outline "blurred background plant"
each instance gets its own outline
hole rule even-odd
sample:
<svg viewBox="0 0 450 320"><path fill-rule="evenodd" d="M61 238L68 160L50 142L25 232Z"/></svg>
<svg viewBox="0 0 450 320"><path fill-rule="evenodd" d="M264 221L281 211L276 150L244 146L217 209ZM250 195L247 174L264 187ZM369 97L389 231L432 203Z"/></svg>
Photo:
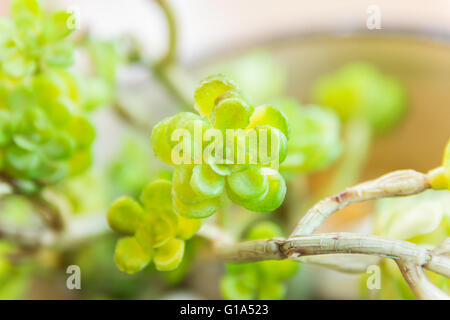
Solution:
<svg viewBox="0 0 450 320"><path fill-rule="evenodd" d="M218 54L189 64L178 57L183 40L182 20L165 0L136 3L137 10L150 9L160 13L168 29L150 33L155 38L167 36L167 49L158 57L138 33L122 32L109 38L97 36L96 24L84 24L86 10L95 16L110 3L88 5L80 1L13 0L9 5L8 15L0 20L0 234L0 298L238 298L291 299L310 298L414 298L396 267L382 259L382 287L375 295L358 285L364 276L347 276L315 266L284 261L272 261L226 266L208 256L212 245L198 236L185 241L184 256L177 269L160 273L151 263L139 273L131 275L120 272L112 260L118 236L106 226L106 213L112 201L123 195L137 198L145 186L154 179L172 179L171 169L156 159L149 144L151 128L162 119L183 110L194 111L194 85L209 74L222 73L234 80L256 105L270 103L285 114L290 124L287 157L279 169L288 184L285 203L273 213L254 213L228 201L211 220L237 239L255 239L284 235L280 230L290 230L313 203L360 181L396 169L411 167L424 171L437 164L446 140L450 135L447 78L442 76L450 67L448 43L435 42L436 51L427 51L428 40L405 40L391 53L392 40L380 38L324 38L268 44L229 54L219 45ZM449 235L449 191L430 191L414 197L382 200L375 205L354 206L322 229L355 230L414 242L432 248ZM80 266L82 274L82 291L65 289L66 267L73 264ZM432 275L433 282L448 292L448 280ZM411 48L418 50L413 60L404 59ZM81 18L81 29L75 28L77 18Z"/></svg>

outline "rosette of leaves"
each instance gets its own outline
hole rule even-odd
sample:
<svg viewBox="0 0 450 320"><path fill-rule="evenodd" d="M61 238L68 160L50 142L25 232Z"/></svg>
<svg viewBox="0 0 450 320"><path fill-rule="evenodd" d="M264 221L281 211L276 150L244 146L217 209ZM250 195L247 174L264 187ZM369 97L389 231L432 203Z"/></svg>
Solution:
<svg viewBox="0 0 450 320"><path fill-rule="evenodd" d="M174 209L178 214L187 218L206 218L218 210L222 203L222 197L226 193L233 202L255 212L269 212L278 208L284 200L286 189L285 181L273 164L283 162L287 153L287 141L290 131L286 116L273 106L265 105L255 108L233 81L218 75L203 80L194 93L195 107L199 114L184 112L161 121L153 128L151 139L153 150L158 158L168 164L175 166L172 182L173 186L172 192ZM182 160L176 163L174 155ZM228 129L234 129L230 136ZM252 133L254 144L250 143ZM181 136L176 135L181 132Z"/></svg>
<svg viewBox="0 0 450 320"><path fill-rule="evenodd" d="M171 193L172 186L169 180L160 179L151 183L143 189L140 198L140 203L129 197L123 197L115 201L109 209L107 217L110 227L116 231L128 235L118 240L114 256L114 260L120 270L132 274L142 270L152 261L158 271L173 271L181 262L184 254L185 240L191 238L200 227L202 221L198 219L188 219L175 213L173 207Z"/></svg>
<svg viewBox="0 0 450 320"><path fill-rule="evenodd" d="M15 82L42 70L55 67L60 68L67 68L73 64L74 56L74 45L66 39L74 29L74 15L65 11L58 11L50 13L44 11L41 5L41 1L35 0L12 0L10 7L10 17L0 19L0 79L8 84L12 84Z"/></svg>
<svg viewBox="0 0 450 320"><path fill-rule="evenodd" d="M298 269L298 263L290 260L271 261L267 260L258 262L237 264L228 264L220 285L222 294L225 299L234 300L246 300L253 299L272 300L281 299L285 296L286 290L285 281L294 276ZM266 221L259 223L252 228L247 235L247 240L251 240L264 239L282 236L281 230L275 223Z"/></svg>
<svg viewBox="0 0 450 320"><path fill-rule="evenodd" d="M95 131L85 111L94 107L91 90L87 90L83 77L68 68L73 65L74 43L68 38L74 29L74 15L65 11L60 11L49 13L43 10L40 0L13 0L10 7L11 16L0 19L0 171L15 180L29 192L36 191L38 185L52 184L66 177L83 173L92 163L91 146L95 136Z"/></svg>
<svg viewBox="0 0 450 320"><path fill-rule="evenodd" d="M277 99L273 104L278 108L287 116L291 127L290 138L288 142L288 153L284 162L280 165L280 169L283 173L302 172L314 172L326 168L338 158L342 149L342 144L340 138L340 122L338 116L333 110L322 108L318 106L301 106L295 99L286 97Z"/></svg>
<svg viewBox="0 0 450 320"><path fill-rule="evenodd" d="M431 250L442 241L450 236L450 193L446 191L436 191L430 190L420 194L403 198L396 198L379 200L376 207L374 233L380 236L402 240L415 243ZM379 297L383 299L415 299L403 278L395 263L390 259L384 259L381 264L381 290L378 291ZM429 271L425 271L428 278L444 291L450 290L450 280Z"/></svg>
<svg viewBox="0 0 450 320"><path fill-rule="evenodd" d="M344 122L356 118L364 119L370 126L373 131L377 133L384 132L393 127L401 118L405 111L405 94L404 90L397 80L383 74L370 64L361 62L356 62L347 65L338 70L333 73L322 76L316 84L313 91L314 101L322 106L331 108L335 110Z"/></svg>
<svg viewBox="0 0 450 320"><path fill-rule="evenodd" d="M35 181L47 184L56 182L67 176L82 173L91 163L91 153L90 148L95 136L95 130L90 121L80 109L73 91L75 90L72 76L69 72L57 71L39 75L19 86L9 91L6 96L7 104L0 107L0 121L1 125L0 144L3 159L0 170L5 170L9 176L18 179Z"/></svg>

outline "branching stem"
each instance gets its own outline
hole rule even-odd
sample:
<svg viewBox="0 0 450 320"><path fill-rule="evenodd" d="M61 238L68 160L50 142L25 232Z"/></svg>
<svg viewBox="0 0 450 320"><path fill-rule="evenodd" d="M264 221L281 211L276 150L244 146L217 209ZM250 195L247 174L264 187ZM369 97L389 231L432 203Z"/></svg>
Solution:
<svg viewBox="0 0 450 320"><path fill-rule="evenodd" d="M329 215L354 203L358 202L387 197L406 196L422 192L430 188L430 176L411 170L402 170L387 174L377 179L354 186L338 194L321 201L308 211L306 215L302 218L288 239L281 238L265 239L237 243L218 247L217 254L223 260L234 263L267 260L275 260L288 259L301 262L321 262L312 260L308 261L305 257L335 254L367 255L395 259L406 281L418 299L450 299L450 297L432 284L425 276L422 269L424 268L450 278L450 267L449 244L448 239L437 246L435 250L429 250L409 242L370 235L342 233L312 234ZM334 265L329 260L321 265Z"/></svg>

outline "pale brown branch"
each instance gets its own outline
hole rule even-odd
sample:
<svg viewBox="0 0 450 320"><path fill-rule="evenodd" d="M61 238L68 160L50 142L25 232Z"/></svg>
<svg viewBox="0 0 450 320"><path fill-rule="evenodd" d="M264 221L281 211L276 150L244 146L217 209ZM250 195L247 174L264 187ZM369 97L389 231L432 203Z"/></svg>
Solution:
<svg viewBox="0 0 450 320"><path fill-rule="evenodd" d="M432 252L431 259L423 266L426 268L432 271L442 275L448 278L450 278L450 257L448 256L436 254L435 252Z"/></svg>
<svg viewBox="0 0 450 320"><path fill-rule="evenodd" d="M363 183L347 189L345 191L321 201L308 211L304 217L300 221L295 228L290 237L294 237L299 235L312 234L329 215L350 205L359 202L388 197L403 196L416 194L430 188L426 175L412 170L402 170L387 174L377 179Z"/></svg>
<svg viewBox="0 0 450 320"><path fill-rule="evenodd" d="M406 260L397 260L396 262L404 278L417 299L426 300L450 300L450 297L431 282L428 279L424 273L422 267L417 265L410 261Z"/></svg>
<svg viewBox="0 0 450 320"><path fill-rule="evenodd" d="M345 273L360 274L366 272L369 267L373 265L377 265L380 261L380 258L376 256L363 255L359 254L323 254L325 255L303 256L296 258L296 261L303 263L313 264L321 266L341 272Z"/></svg>
<svg viewBox="0 0 450 320"><path fill-rule="evenodd" d="M249 262L265 260L277 260L286 259L287 257L281 250L281 246L285 243L286 239L263 239L259 240L255 240L236 243L218 248L217 254L220 259L230 262Z"/></svg>
<svg viewBox="0 0 450 320"><path fill-rule="evenodd" d="M319 255L340 254L361 254L408 261L418 266L422 266L427 269L445 276L449 278L450 272L450 262L447 257L438 255L418 245L401 240L389 239L371 235L365 235L349 233L328 233L326 234L319 234L299 236L292 238L284 239L280 238L256 240L237 243L232 245L228 245L218 248L218 256L225 261L239 263L266 260L271 260L290 259L296 261L303 262L303 257Z"/></svg>
<svg viewBox="0 0 450 320"><path fill-rule="evenodd" d="M450 237L448 237L440 243L436 247L433 251L434 252L437 254L450 256Z"/></svg>

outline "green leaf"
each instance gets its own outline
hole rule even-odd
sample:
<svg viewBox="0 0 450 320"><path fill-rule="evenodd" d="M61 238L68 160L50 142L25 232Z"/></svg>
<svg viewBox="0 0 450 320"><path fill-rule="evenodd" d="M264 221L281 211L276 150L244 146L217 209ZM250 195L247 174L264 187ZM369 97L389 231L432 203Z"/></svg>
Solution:
<svg viewBox="0 0 450 320"><path fill-rule="evenodd" d="M168 125L172 120L172 118L166 118L160 122L152 129L151 138L151 145L154 152L157 157L162 161L170 165L173 165L172 156L172 149L168 142Z"/></svg>
<svg viewBox="0 0 450 320"><path fill-rule="evenodd" d="M213 198L221 195L224 189L225 183L225 178L214 171L209 165L205 164L199 164L193 168L192 175L190 180L190 184L192 188L196 193L205 198Z"/></svg>
<svg viewBox="0 0 450 320"><path fill-rule="evenodd" d="M213 199L207 199L203 201L197 203L191 204L186 203L179 199L177 195L174 195L173 200L174 209L176 213L186 218L193 219L203 219L208 217L215 213L222 205L222 201L221 197L211 198Z"/></svg>
<svg viewBox="0 0 450 320"><path fill-rule="evenodd" d="M252 115L250 119L250 123L248 126L249 129L257 126L261 126L266 125L273 127L281 131L285 135L288 140L290 136L290 129L287 117L285 116L283 112L272 106L268 105L262 105L264 106L257 107Z"/></svg>
<svg viewBox="0 0 450 320"><path fill-rule="evenodd" d="M6 159L7 165L16 170L20 172L29 172L35 170L39 167L41 159L37 153L31 152L20 148L15 146L6 149Z"/></svg>
<svg viewBox="0 0 450 320"><path fill-rule="evenodd" d="M187 219L180 215L178 215L178 224L176 236L179 238L183 240L187 240L189 239L200 229L202 221L199 219Z"/></svg>
<svg viewBox="0 0 450 320"><path fill-rule="evenodd" d="M35 77L33 81L33 90L38 96L38 97L43 104L47 103L49 101L56 99L65 95L66 93L66 86L64 80L59 76L55 73L50 73L46 72Z"/></svg>
<svg viewBox="0 0 450 320"><path fill-rule="evenodd" d="M85 150L76 151L69 160L69 169L70 167L69 174L71 176L75 176L80 174L86 171L91 165L93 161L93 158L92 151L89 149Z"/></svg>
<svg viewBox="0 0 450 320"><path fill-rule="evenodd" d="M226 178L227 182L227 186L228 194L232 193L230 198L233 200L233 195L235 195L241 199L246 200L256 200L264 198L268 191L269 187L267 176L264 174L262 169L256 166L250 166L247 170L239 172L235 172L230 175Z"/></svg>
<svg viewBox="0 0 450 320"><path fill-rule="evenodd" d="M114 256L114 260L119 269L124 272L131 274L138 272L145 268L152 259L152 252L146 251L139 245L134 237L125 237L118 240Z"/></svg>
<svg viewBox="0 0 450 320"><path fill-rule="evenodd" d="M167 124L166 139L167 139L170 146L173 147L178 144L178 141L172 140L172 134L173 134L175 130L184 128L187 123L192 120L199 120L202 118L196 114L189 112L181 112L179 113L178 113L174 116L170 118Z"/></svg>
<svg viewBox="0 0 450 320"><path fill-rule="evenodd" d="M141 206L135 201L129 197L122 197L114 202L110 207L107 214L107 219L110 227L114 230L120 232L131 234L135 233L137 229L142 222L144 212Z"/></svg>
<svg viewBox="0 0 450 320"><path fill-rule="evenodd" d="M192 187L190 183L193 171L194 165L179 165L175 167L172 180L173 190L173 194L178 198L184 203L189 204L195 204L201 202L207 198L195 192Z"/></svg>
<svg viewBox="0 0 450 320"><path fill-rule="evenodd" d="M273 127L266 125L261 126L257 126L256 129L258 145L258 151L257 155L258 163L264 166L273 165L274 169L278 169L279 164L283 162L286 158L288 153L288 144L286 136L279 130Z"/></svg>
<svg viewBox="0 0 450 320"><path fill-rule="evenodd" d="M213 111L215 104L217 98L228 90L235 89L236 85L231 80L227 79L222 75L216 75L207 78L203 80L194 92L195 106L200 115L209 115Z"/></svg>
<svg viewBox="0 0 450 320"><path fill-rule="evenodd" d="M172 211L172 201L171 192L172 186L171 182L163 179L159 179L147 185L142 191L140 197L141 201L147 209L159 210L168 211Z"/></svg>
<svg viewBox="0 0 450 320"><path fill-rule="evenodd" d="M45 110L48 117L54 126L58 128L63 128L68 125L71 120L72 116L72 112L75 110L75 106L69 99L65 98L60 98L55 100L51 100L43 106Z"/></svg>
<svg viewBox="0 0 450 320"><path fill-rule="evenodd" d="M95 138L96 134L94 127L88 119L82 116L74 116L71 121L67 129L71 136L75 138L76 146L77 149L86 149L90 147Z"/></svg>
<svg viewBox="0 0 450 320"><path fill-rule="evenodd" d="M30 15L34 17L37 17L42 14L42 11L39 0L13 0L11 3L10 8L10 12L13 18L16 19L20 18L24 15Z"/></svg>
<svg viewBox="0 0 450 320"><path fill-rule="evenodd" d="M285 181L283 177L276 171L269 168L264 168L263 171L268 180L268 190L264 197L264 198L257 200L253 199L242 204L245 208L251 211L258 212L271 212L275 210L280 207L284 200L287 190Z"/></svg>
<svg viewBox="0 0 450 320"><path fill-rule="evenodd" d="M73 13L68 12L64 11L59 11L54 13L53 13L47 21L46 38L50 41L58 41L68 36L74 29L71 23L73 23L73 19L75 18Z"/></svg>
<svg viewBox="0 0 450 320"><path fill-rule="evenodd" d="M11 110L21 110L32 107L36 106L37 101L35 92L28 86L19 86L19 87L12 89L9 93L7 97L7 103Z"/></svg>
<svg viewBox="0 0 450 320"><path fill-rule="evenodd" d="M212 117L215 128L220 129L231 129L246 128L249 123L251 114L253 112L253 108L241 97L236 94L230 96L224 93L217 101L213 110Z"/></svg>
<svg viewBox="0 0 450 320"><path fill-rule="evenodd" d="M146 212L146 221L137 229L136 234L136 238L139 244L144 248L151 247L157 248L163 245L175 236L176 232L176 228L177 224L169 218L169 216L155 214L154 216L148 217L152 214L150 212Z"/></svg>
<svg viewBox="0 0 450 320"><path fill-rule="evenodd" d="M43 150L46 155L50 158L56 160L67 159L74 153L75 143L72 137L70 137L67 133L63 132L56 132L54 136L52 137L50 141L46 142L43 146Z"/></svg>
<svg viewBox="0 0 450 320"><path fill-rule="evenodd" d="M8 76L14 78L20 78L25 76L29 74L34 70L36 66L33 60L31 60L25 55L18 51L13 51L11 54L4 58L4 61L2 61L2 71Z"/></svg>
<svg viewBox="0 0 450 320"><path fill-rule="evenodd" d="M160 271L168 271L173 270L177 268L181 262L184 254L185 246L185 241L178 239L171 239L162 246L157 249L154 257L154 261L156 269Z"/></svg>
<svg viewBox="0 0 450 320"><path fill-rule="evenodd" d="M67 68L73 65L74 59L75 48L73 44L69 42L61 42L54 44L47 47L44 54L44 61L49 65L53 67L62 68Z"/></svg>

